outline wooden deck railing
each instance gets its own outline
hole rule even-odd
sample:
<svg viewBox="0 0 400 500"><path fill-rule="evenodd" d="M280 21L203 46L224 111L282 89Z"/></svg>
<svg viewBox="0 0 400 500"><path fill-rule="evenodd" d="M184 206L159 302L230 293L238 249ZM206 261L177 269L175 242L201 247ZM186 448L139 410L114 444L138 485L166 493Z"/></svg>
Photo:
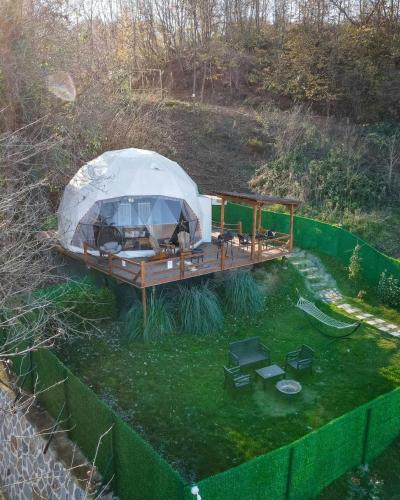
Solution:
<svg viewBox="0 0 400 500"><path fill-rule="evenodd" d="M282 248L288 252L290 248L290 235L285 233L275 233L275 237L257 241L258 248L252 258L249 247L244 247L237 241L224 242L218 250L217 245L207 245L202 252L193 253L189 252L174 256L169 256L159 260L138 260L122 257L115 254L104 252L104 258L100 260L98 255L93 255L92 251L98 253L98 249L84 242L84 261L87 266L97 268L110 275L141 288L149 286L171 282L223 270L246 266L267 259L275 248Z"/></svg>
<svg viewBox="0 0 400 500"><path fill-rule="evenodd" d="M228 231L231 230L237 233L242 234L243 230L241 221L236 222L238 223L228 223L224 222L224 230ZM221 225L220 221L212 221L212 230L215 231L221 231Z"/></svg>

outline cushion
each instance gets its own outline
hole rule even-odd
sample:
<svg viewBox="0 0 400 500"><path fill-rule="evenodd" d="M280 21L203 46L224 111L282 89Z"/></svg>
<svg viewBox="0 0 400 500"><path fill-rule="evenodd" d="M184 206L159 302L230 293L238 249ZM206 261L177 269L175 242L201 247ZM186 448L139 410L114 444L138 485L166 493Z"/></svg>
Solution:
<svg viewBox="0 0 400 500"><path fill-rule="evenodd" d="M113 241L109 242L107 242L103 245L100 247L102 251L113 253L118 253L122 249L121 245L117 242Z"/></svg>

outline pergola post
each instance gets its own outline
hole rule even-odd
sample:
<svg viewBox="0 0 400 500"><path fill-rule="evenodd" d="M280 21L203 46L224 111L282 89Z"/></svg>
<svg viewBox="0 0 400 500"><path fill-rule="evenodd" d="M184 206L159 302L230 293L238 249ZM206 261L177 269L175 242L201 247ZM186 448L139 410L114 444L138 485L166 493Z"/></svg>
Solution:
<svg viewBox="0 0 400 500"><path fill-rule="evenodd" d="M258 207L258 213L257 228L257 232L260 236L260 231L262 224L262 207L260 204ZM258 259L262 258L261 257L262 249L262 242L260 238L258 240Z"/></svg>
<svg viewBox="0 0 400 500"><path fill-rule="evenodd" d="M289 235L290 233L289 244L289 249L290 253L293 249L294 243L294 207L292 203L290 206L290 228Z"/></svg>
<svg viewBox="0 0 400 500"><path fill-rule="evenodd" d="M262 226L262 207L263 206L259 205L258 210L258 218L257 231L259 232Z"/></svg>
<svg viewBox="0 0 400 500"><path fill-rule="evenodd" d="M258 204L254 204L253 209L253 220L252 229L251 248L251 257L252 261L254 259L255 251L255 244L256 236L257 224Z"/></svg>
<svg viewBox="0 0 400 500"><path fill-rule="evenodd" d="M221 199L221 203L220 220L220 233L223 234L224 234L224 220L225 204L225 200L223 196Z"/></svg>

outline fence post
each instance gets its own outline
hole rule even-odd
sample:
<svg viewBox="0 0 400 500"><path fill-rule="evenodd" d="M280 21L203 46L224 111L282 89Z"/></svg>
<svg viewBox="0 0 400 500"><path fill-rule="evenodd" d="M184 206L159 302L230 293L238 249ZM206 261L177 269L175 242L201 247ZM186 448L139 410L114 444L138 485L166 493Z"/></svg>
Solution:
<svg viewBox="0 0 400 500"><path fill-rule="evenodd" d="M67 369L64 366L64 377L63 388L64 394L65 408L66 414L65 423L64 425L67 432L68 437L70 437L71 417L69 401L69 399L68 378L69 378Z"/></svg>
<svg viewBox="0 0 400 500"><path fill-rule="evenodd" d="M363 444L361 462L362 465L365 465L367 461L368 445L369 437L370 425L371 419L372 407L367 408L366 417L366 422L364 432Z"/></svg>
<svg viewBox="0 0 400 500"><path fill-rule="evenodd" d="M29 367L31 384L31 389L34 394L35 386L35 371L34 366L33 353L32 348L29 351ZM32 347L32 343L31 346Z"/></svg>
<svg viewBox="0 0 400 500"><path fill-rule="evenodd" d="M286 489L285 496L285 500L289 500L290 496L290 492L292 476L293 464L294 452L295 448L291 447L289 451L288 468L287 474Z"/></svg>
<svg viewBox="0 0 400 500"><path fill-rule="evenodd" d="M112 489L115 494L119 495L120 493L118 489L119 484L118 483L118 479L117 455L118 451L115 445L116 439L115 440L117 421L117 416L112 412L112 417L113 427L111 433L112 460L113 471L111 476L113 476L112 485Z"/></svg>

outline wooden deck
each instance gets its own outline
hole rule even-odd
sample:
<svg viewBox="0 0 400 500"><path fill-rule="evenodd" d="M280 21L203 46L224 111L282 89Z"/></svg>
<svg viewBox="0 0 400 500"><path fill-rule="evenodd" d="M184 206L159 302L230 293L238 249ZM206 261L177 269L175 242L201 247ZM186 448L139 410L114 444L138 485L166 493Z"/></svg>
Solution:
<svg viewBox="0 0 400 500"><path fill-rule="evenodd" d="M218 251L217 245L212 243L203 244L199 247L200 253L169 257L161 260L155 261L143 259L130 259L110 254L104 258L94 255L86 248L84 254L78 254L69 251L56 244L57 250L67 256L82 262L89 268L92 268L138 288L143 288L187 279L226 270L240 268L282 257L290 253L290 235L281 233L272 240L268 240L268 245L257 244L253 257L251 255L251 247L246 248L239 245L237 241L225 245L225 252Z"/></svg>

